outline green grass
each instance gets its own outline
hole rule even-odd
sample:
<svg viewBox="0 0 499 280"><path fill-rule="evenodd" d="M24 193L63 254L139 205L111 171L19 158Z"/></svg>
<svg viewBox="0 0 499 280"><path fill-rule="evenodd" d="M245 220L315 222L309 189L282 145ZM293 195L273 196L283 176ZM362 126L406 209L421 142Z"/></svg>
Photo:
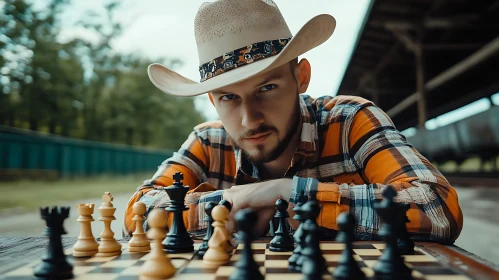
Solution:
<svg viewBox="0 0 499 280"><path fill-rule="evenodd" d="M30 210L36 209L41 205L54 205L62 201L69 201L100 197L106 191L110 192L114 195L122 193L127 193L131 195L140 184L146 179L150 178L151 174L137 174L124 176L120 175L112 176L102 176L89 178L67 179L54 181L32 180L24 180L8 182L0 182L0 212L15 209L15 212L26 212Z"/></svg>

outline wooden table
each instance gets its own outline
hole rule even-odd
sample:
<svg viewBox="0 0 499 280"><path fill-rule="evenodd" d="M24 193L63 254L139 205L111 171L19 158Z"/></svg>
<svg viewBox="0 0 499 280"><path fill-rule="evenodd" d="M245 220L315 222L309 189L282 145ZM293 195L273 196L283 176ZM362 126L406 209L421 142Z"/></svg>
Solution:
<svg viewBox="0 0 499 280"><path fill-rule="evenodd" d="M445 246L437 243L421 242L416 242L417 246L434 257L440 262L448 268L460 273L465 274L473 279L499 279L499 266L485 260L456 246ZM40 259L46 251L47 237L0 237L0 275ZM77 237L63 237L62 239L64 248L71 248L77 240ZM128 240L119 240L120 242L124 243Z"/></svg>

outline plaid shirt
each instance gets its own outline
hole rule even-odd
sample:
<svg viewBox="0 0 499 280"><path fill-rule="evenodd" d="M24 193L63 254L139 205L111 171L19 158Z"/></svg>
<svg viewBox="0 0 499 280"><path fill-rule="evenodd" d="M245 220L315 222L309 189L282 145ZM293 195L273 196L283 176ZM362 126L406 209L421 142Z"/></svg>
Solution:
<svg viewBox="0 0 499 280"><path fill-rule="evenodd" d="M357 222L355 232L358 239L367 240L378 239L377 233L381 221L373 207L374 203L382 199L382 190L389 184L397 190L396 202L409 202L407 229L414 239L451 243L459 236L463 223L463 218L456 192L438 170L406 141L405 137L398 131L386 113L369 101L355 96L320 97L315 100L307 95L302 94L300 100L301 122L301 140L289 169L284 177L293 178L290 199L291 206L297 202L298 194L304 194L309 199L315 198L322 203L322 209L317 221L323 229L337 230L336 217L345 210L353 213ZM133 229L133 202L142 201L148 206L148 212L155 207L165 207L169 199L164 191L153 190L155 186L170 186L173 182L172 176L177 172L183 172L185 185L191 188L186 197L186 204L190 209L184 212L184 221L190 232L206 228L204 208L206 201L221 201L223 190L235 185L241 185L260 181L258 170L232 143L220 121L203 123L196 127L182 146L172 157L164 161L152 178L139 187L129 202L125 214L124 237L130 236ZM169 225L173 215L169 215Z"/></svg>

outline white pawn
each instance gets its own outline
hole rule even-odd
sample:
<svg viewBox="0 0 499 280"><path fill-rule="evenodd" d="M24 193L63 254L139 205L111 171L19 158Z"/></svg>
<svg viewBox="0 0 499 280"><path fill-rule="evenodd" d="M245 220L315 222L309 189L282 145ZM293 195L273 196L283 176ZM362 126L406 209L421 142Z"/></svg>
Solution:
<svg viewBox="0 0 499 280"><path fill-rule="evenodd" d="M93 235L91 228L91 222L94 221L92 215L94 211L94 204L93 203L89 204L77 204L77 209L80 216L77 220L81 225L81 229L78 241L74 244L73 249L73 257L87 257L95 255L98 251L98 247L99 245Z"/></svg>
<svg viewBox="0 0 499 280"><path fill-rule="evenodd" d="M229 261L231 255L227 251L227 238L228 234L225 226L225 222L229 213L229 211L226 207L221 205L218 205L212 209L212 216L215 221L213 223L214 230L212 236L208 242L208 249L203 257L203 265L210 267L217 267Z"/></svg>
<svg viewBox="0 0 499 280"><path fill-rule="evenodd" d="M111 229L111 224L112 220L115 220L114 214L116 210L113 206L111 202L114 199L110 192L105 192L102 198L102 204L98 209L101 215L99 220L104 222L104 228L100 236L101 238L101 242L98 248L98 252L97 256L102 257L107 257L120 255L122 252L122 246L114 237L114 233Z"/></svg>
<svg viewBox="0 0 499 280"><path fill-rule="evenodd" d="M134 204L133 208L133 212L135 215L133 219L135 228L135 230L132 237L128 243L130 252L142 252L150 250L150 243L143 228L142 224L145 219L144 215L146 211L146 205L142 202L139 201Z"/></svg>
<svg viewBox="0 0 499 280"><path fill-rule="evenodd" d="M147 233L147 237L153 240L151 246L151 251L147 256L145 261L141 268L139 279L145 280L154 279L162 279L169 278L175 274L176 269L171 262L167 254L163 249L162 241L166 236L165 228L167 224L167 213L165 210L158 208L154 208L150 213L148 217L148 223L150 228Z"/></svg>

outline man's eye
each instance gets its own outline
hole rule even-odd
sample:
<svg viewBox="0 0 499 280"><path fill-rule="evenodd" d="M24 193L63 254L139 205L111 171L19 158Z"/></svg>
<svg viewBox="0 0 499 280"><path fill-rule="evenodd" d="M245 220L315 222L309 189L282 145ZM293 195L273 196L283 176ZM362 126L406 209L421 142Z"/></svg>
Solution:
<svg viewBox="0 0 499 280"><path fill-rule="evenodd" d="M235 97L235 95L233 94L225 94L227 95L223 95L220 99L224 101L228 101L234 99Z"/></svg>
<svg viewBox="0 0 499 280"><path fill-rule="evenodd" d="M263 86L261 89L261 91L265 91L263 92L268 91L273 89L277 86L275 84L270 84Z"/></svg>

